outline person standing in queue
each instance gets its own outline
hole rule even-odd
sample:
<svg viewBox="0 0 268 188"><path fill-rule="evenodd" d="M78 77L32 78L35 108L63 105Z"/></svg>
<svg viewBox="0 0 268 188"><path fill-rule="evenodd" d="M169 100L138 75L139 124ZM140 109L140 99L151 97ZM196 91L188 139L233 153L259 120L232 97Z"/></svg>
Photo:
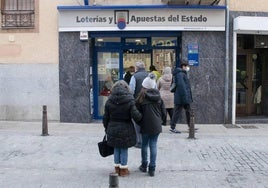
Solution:
<svg viewBox="0 0 268 188"><path fill-rule="evenodd" d="M124 81L126 81L129 85L130 81L130 80L132 76L135 72L135 67L134 66L130 66L128 69L128 70L124 76Z"/></svg>
<svg viewBox="0 0 268 188"><path fill-rule="evenodd" d="M172 80L172 78L171 67L168 66L164 68L162 76L161 76L157 82L157 87L160 92L160 95L163 101L164 101L164 106L165 104L166 111L169 115L171 121L172 115L173 117L174 99L174 94L170 91L170 87ZM162 125L167 125L167 118L166 118L164 119L163 120Z"/></svg>
<svg viewBox="0 0 268 188"><path fill-rule="evenodd" d="M154 73L150 73L144 80L142 83L142 88L136 100L136 104L138 109L141 113L143 117L139 123L140 127L141 127L142 141L141 158L142 156L141 164L139 170L143 172L147 172L147 166L148 168L148 172L150 176L154 176L155 174L156 163L157 153L157 142L159 135L162 131L162 122L166 115L165 107L160 95L159 91L156 87L156 80L155 82L156 77ZM148 161L148 147L150 150L149 164Z"/></svg>
<svg viewBox="0 0 268 188"><path fill-rule="evenodd" d="M135 67L136 71L132 76L130 80L129 86L131 91L133 94L135 99L136 99L139 93L142 88L142 83L144 79L148 76L148 74L145 69L145 65L144 62L140 61L138 61L137 63L136 61ZM141 137L140 130L140 126L134 122L135 126L136 133L137 137L137 142L135 146L135 147L140 148L141 148L142 139Z"/></svg>
<svg viewBox="0 0 268 188"><path fill-rule="evenodd" d="M105 104L105 108L103 118L103 125L105 129L107 136L107 141L110 146L114 147L114 159L115 173L117 173L121 176L125 176L129 175L128 162L128 148L134 146L136 143L136 134L133 122L132 120L136 121L140 121L143 115L137 110L134 98L127 83L122 80L118 80L113 86L111 90L111 94Z"/></svg>

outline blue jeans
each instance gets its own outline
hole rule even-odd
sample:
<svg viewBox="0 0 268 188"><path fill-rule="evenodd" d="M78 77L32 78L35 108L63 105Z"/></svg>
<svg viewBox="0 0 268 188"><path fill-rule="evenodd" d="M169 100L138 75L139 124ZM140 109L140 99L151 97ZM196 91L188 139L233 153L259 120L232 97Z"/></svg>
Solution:
<svg viewBox="0 0 268 188"><path fill-rule="evenodd" d="M121 164L122 166L126 166L128 161L128 148L114 148L114 163L117 164Z"/></svg>
<svg viewBox="0 0 268 188"><path fill-rule="evenodd" d="M156 165L157 149L157 142L159 134L155 134L151 135L147 134L142 134L142 146L141 150L142 164L148 164L148 146L150 149L150 158L149 169L153 169L154 170Z"/></svg>

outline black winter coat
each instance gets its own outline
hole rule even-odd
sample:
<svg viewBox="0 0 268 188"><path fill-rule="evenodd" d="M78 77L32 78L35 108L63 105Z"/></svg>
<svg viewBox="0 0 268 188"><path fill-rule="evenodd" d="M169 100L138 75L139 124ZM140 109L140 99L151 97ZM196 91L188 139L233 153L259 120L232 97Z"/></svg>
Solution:
<svg viewBox="0 0 268 188"><path fill-rule="evenodd" d="M141 120L138 124L141 128L141 133L146 134L152 135L153 134L158 134L162 132L162 120L165 119L166 114L166 110L162 99L161 99L159 91L156 89L148 89L145 94L145 97L142 103L136 103L137 106L139 110L142 114L143 116Z"/></svg>
<svg viewBox="0 0 268 188"><path fill-rule="evenodd" d="M180 68L176 68L173 72L173 76L175 79L176 86L176 90L174 93L174 104L180 104L184 105L185 104L190 104L193 102L192 97L191 87L190 84L189 80L187 76L187 72L184 70Z"/></svg>
<svg viewBox="0 0 268 188"><path fill-rule="evenodd" d="M133 95L125 90L117 87L113 89L112 93L109 97L105 105L105 111L103 117L103 123L107 136L108 145L119 148L127 148L136 145L136 134L134 126L131 120L139 121L142 117L141 113L137 109L135 105L135 101Z"/></svg>

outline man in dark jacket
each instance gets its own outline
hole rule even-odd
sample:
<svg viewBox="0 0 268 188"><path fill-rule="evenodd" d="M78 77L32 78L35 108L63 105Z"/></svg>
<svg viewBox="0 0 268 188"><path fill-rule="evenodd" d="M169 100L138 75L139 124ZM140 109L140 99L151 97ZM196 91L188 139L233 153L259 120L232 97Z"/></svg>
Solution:
<svg viewBox="0 0 268 188"><path fill-rule="evenodd" d="M129 87L133 94L135 99L136 99L142 87L142 83L144 79L148 76L148 74L145 69L145 65L144 62L136 62L135 69L136 67L136 71L133 75L130 80ZM142 140L140 132L140 127L134 121L135 127L137 138L137 142L136 147L141 148L141 144Z"/></svg>
<svg viewBox="0 0 268 188"><path fill-rule="evenodd" d="M174 110L172 118L170 124L170 131L173 133L182 133L174 128L176 128L176 124L178 120L181 116L182 109L184 108L186 112L186 118L188 126L189 128L190 122L190 112L191 110L190 105L193 101L192 99L192 95L190 83L188 78L187 73L190 69L188 62L184 61L182 61L180 67L181 68L176 68L173 72L174 82L175 80L176 86L176 90L174 93Z"/></svg>

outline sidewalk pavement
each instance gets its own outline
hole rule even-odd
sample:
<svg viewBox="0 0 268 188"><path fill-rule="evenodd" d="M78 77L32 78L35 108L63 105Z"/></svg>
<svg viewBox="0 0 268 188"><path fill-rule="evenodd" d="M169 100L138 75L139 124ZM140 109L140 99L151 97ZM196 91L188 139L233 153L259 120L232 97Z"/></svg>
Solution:
<svg viewBox="0 0 268 188"><path fill-rule="evenodd" d="M159 136L156 173L154 177L150 177L147 173L143 173L138 170L140 163L140 149L134 148L129 148L129 168L131 173L129 177L119 177L119 188L172 188L183 187L208 188L212 187L255 188L268 188L268 124L246 125L238 125L239 128L227 128L222 125L205 125L197 124L199 129L195 135L196 139L188 139L187 125L177 125L177 129L182 131L182 134L170 134L168 126L163 127L163 133ZM109 187L109 175L113 170L113 157L101 158L98 152L97 142L101 141L105 132L101 123L80 124L48 122L48 136L41 136L42 128L42 122L22 122L0 121L0 188L105 188Z"/></svg>

